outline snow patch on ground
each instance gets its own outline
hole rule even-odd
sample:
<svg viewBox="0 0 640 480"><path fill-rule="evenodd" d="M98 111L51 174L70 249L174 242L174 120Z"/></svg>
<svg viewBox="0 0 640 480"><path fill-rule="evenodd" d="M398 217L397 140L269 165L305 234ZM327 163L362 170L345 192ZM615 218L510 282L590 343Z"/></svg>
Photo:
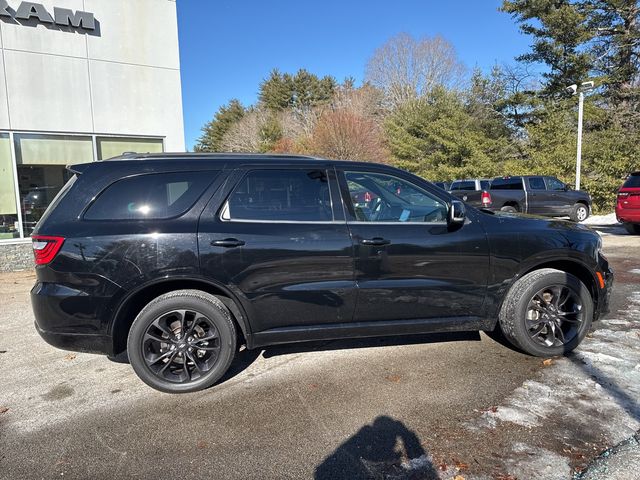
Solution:
<svg viewBox="0 0 640 480"><path fill-rule="evenodd" d="M589 217L581 223L588 225L599 225L603 226L608 225L614 225L618 224L615 212L605 215L594 215Z"/></svg>
<svg viewBox="0 0 640 480"><path fill-rule="evenodd" d="M609 443L614 444L627 439L640 429L640 292L634 292L629 297L627 305L612 318L601 322L598 330L592 331L573 354L553 360L536 380L528 380L500 405L482 413L480 417L464 425L471 430L500 428L501 423L508 422L529 428L544 427L545 421L565 422L588 431L592 431L592 425L597 425ZM552 452L540 453L540 449L531 449L539 453L532 455L525 454L520 460L505 460L506 470L520 478L566 478L570 476L568 459ZM539 462L553 464L552 470L536 470L545 466ZM516 444L513 448L529 451L527 446Z"/></svg>
<svg viewBox="0 0 640 480"><path fill-rule="evenodd" d="M520 443L513 444L513 451L515 455L511 456L505 462L511 475L520 479L531 479L538 478L548 480L565 480L571 476L571 468L567 458L550 451L542 448L532 447L526 444Z"/></svg>

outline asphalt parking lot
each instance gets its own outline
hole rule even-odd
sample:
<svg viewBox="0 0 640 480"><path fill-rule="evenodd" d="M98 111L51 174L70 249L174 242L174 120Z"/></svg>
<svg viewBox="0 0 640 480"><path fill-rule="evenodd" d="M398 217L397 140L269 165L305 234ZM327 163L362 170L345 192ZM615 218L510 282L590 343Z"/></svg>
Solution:
<svg viewBox="0 0 640 480"><path fill-rule="evenodd" d="M139 381L127 363L115 363L102 356L65 352L46 345L35 331L27 294L34 280L32 271L0 275L0 297L3 303L0 326L0 479L44 478L211 478L216 479L313 478L317 479L404 478L570 478L605 449L632 436L640 427L640 260L637 256L640 238L629 236L619 228L603 227L605 251L617 272L611 315L597 325L575 356L547 361L523 355L482 334L431 335L385 339L326 342L242 352L223 382L206 391L184 395L159 394Z"/></svg>

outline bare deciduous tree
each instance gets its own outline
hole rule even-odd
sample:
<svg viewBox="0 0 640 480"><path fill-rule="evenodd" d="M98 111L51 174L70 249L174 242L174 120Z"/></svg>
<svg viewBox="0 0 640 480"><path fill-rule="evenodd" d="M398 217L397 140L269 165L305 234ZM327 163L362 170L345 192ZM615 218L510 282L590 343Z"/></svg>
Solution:
<svg viewBox="0 0 640 480"><path fill-rule="evenodd" d="M351 160L371 161L385 163L388 159L388 153L383 144L380 127L374 120L345 109L324 111L314 129L310 144L311 149L314 154L329 158Z"/></svg>
<svg viewBox="0 0 640 480"><path fill-rule="evenodd" d="M262 152L263 142L261 130L267 119L268 113L258 109L253 109L245 114L243 118L232 126L226 133L223 138L221 143L224 151L233 152Z"/></svg>
<svg viewBox="0 0 640 480"><path fill-rule="evenodd" d="M368 62L365 74L367 81L385 92L387 102L392 108L412 99L426 95L438 86L453 88L461 83L465 70L464 66L458 59L454 46L441 36L417 38L405 33L401 33L389 40L376 50Z"/></svg>

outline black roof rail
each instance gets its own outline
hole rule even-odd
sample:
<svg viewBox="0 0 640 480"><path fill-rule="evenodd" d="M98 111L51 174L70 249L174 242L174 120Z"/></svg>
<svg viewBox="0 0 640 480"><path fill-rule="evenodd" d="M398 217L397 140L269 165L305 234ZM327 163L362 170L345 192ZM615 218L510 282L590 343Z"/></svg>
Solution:
<svg viewBox="0 0 640 480"><path fill-rule="evenodd" d="M181 158L196 159L221 159L219 160L239 158L240 159L262 159L285 160L326 160L321 158L312 156L291 154L274 154L226 152L217 152L213 153L203 152L179 152L149 153L124 152L123 154L105 160L111 161L116 160L129 160L134 159L138 160L149 159L177 159Z"/></svg>

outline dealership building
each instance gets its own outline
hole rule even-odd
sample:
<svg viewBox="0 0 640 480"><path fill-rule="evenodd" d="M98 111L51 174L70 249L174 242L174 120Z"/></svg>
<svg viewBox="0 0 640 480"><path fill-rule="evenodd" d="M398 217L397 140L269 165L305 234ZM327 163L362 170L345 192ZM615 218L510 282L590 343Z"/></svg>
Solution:
<svg viewBox="0 0 640 480"><path fill-rule="evenodd" d="M19 0L0 0L0 271L31 267L33 263L29 237L36 223L48 205L69 177L64 165L102 160L127 152L185 151L176 6L175 0L41 0L37 2L23 2Z"/></svg>

